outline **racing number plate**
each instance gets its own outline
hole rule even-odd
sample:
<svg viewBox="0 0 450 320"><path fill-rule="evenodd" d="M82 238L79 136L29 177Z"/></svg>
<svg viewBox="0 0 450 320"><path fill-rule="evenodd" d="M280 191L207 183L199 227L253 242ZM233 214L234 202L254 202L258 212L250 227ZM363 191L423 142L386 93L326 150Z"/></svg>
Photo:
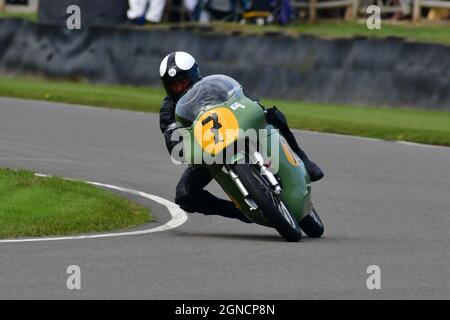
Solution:
<svg viewBox="0 0 450 320"><path fill-rule="evenodd" d="M208 111L201 115L195 124L194 129L194 135L196 140L204 151L214 155L221 151L236 140L238 138L239 130L239 125L237 120L232 111L225 107L219 107Z"/></svg>

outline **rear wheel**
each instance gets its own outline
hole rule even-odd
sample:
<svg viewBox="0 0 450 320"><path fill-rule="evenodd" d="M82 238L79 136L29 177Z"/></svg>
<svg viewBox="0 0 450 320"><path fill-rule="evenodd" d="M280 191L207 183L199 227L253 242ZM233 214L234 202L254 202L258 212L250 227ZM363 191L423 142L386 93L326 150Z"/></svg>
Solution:
<svg viewBox="0 0 450 320"><path fill-rule="evenodd" d="M309 215L308 215L302 219L300 223L300 227L305 233L308 237L313 238L318 238L322 236L324 232L324 226L317 212L314 207L313 207Z"/></svg>
<svg viewBox="0 0 450 320"><path fill-rule="evenodd" d="M261 175L257 166L256 165L242 164L238 164L233 167L235 172L250 195L251 199L257 204L262 213L267 219L286 241L292 242L296 242L300 240L302 236L301 228L284 203L277 194L275 194L267 180Z"/></svg>

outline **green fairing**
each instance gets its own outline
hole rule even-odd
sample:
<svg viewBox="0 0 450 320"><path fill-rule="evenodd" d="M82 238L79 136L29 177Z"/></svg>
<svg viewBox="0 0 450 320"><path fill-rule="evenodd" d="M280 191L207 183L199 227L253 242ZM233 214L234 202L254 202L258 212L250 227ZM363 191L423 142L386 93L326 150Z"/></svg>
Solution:
<svg viewBox="0 0 450 320"><path fill-rule="evenodd" d="M299 222L311 211L311 184L309 176L302 161L292 151L285 140L273 126L267 124L265 118L263 109L256 103L248 98L242 93L234 95L227 101L217 105L209 106L200 112L197 117L184 132L183 136L184 146L184 156L187 163L194 163L194 155L201 157L203 150L194 137L194 127L199 118L204 111L221 107L225 107L232 111L238 121L239 127L244 131L248 129L263 129L267 130L267 135L259 140L264 152L261 153L268 155L272 155L270 148L272 139L279 139L278 147L279 163L279 167L278 174L281 180L282 189L281 198L285 203L293 216ZM210 165L200 164L195 164L195 166L206 166L214 178L242 212L250 219L256 223L267 226L270 226L267 220L259 210L251 211L242 194L230 177L222 168L223 164L214 164ZM282 144L291 151L299 165L295 166L291 164L282 148ZM179 125L189 125L189 121L180 117L177 114L177 121ZM234 110L230 107L237 102L246 107L244 108L237 108ZM236 154L234 158L234 163L239 159L243 157L243 154ZM237 140L244 139L241 134Z"/></svg>

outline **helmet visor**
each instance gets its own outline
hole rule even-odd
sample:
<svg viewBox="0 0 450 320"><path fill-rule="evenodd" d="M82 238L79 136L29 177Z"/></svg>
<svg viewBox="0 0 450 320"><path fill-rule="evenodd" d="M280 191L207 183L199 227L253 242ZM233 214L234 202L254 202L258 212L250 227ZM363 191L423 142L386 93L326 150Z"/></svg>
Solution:
<svg viewBox="0 0 450 320"><path fill-rule="evenodd" d="M191 86L192 82L193 81L189 78L183 78L174 81L170 83L170 88L174 93L178 95L183 93Z"/></svg>

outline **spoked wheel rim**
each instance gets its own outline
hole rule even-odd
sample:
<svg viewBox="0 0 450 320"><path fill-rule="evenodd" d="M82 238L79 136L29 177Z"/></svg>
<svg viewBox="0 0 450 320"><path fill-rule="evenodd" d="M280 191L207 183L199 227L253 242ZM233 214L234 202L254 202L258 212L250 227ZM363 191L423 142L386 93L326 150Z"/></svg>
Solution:
<svg viewBox="0 0 450 320"><path fill-rule="evenodd" d="M279 197L278 195L274 194L274 192L269 184L265 179L259 172L258 168L256 166L252 166L252 175L257 179L260 184L260 186L275 206L279 211L284 219L288 222L291 227L298 230L299 226L298 223L293 219L291 214L288 209L284 203Z"/></svg>
<svg viewBox="0 0 450 320"><path fill-rule="evenodd" d="M236 173L249 195L259 208L261 215L270 223L269 225L276 229L285 240L289 242L298 242L302 236L302 231L300 225L290 213L287 206L273 188L266 176L261 174L259 166L257 165L246 164L242 165L237 164L233 167Z"/></svg>

